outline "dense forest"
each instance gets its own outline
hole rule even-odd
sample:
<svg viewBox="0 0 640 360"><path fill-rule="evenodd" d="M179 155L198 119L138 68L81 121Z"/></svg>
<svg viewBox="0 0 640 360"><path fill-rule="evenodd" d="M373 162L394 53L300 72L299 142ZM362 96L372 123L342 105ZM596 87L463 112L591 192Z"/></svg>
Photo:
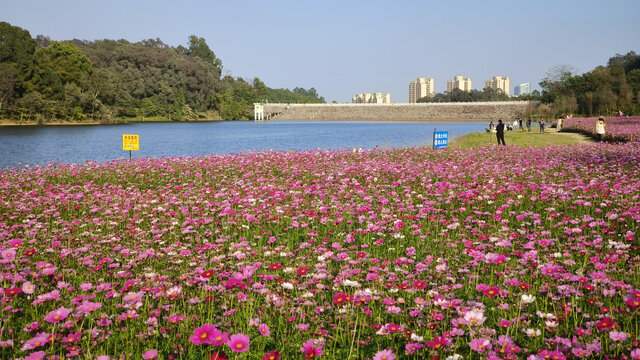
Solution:
<svg viewBox="0 0 640 360"><path fill-rule="evenodd" d="M633 51L623 55L617 54L610 58L606 66L600 66L581 75L576 75L574 70L569 66L558 66L549 70L545 78L539 83L542 89L541 102L547 106L552 113L575 113L588 116L601 115L610 116L615 114L619 111L629 115L640 115L640 56Z"/></svg>
<svg viewBox="0 0 640 360"><path fill-rule="evenodd" d="M140 119L181 121L203 119L247 119L253 115L253 103L266 100L270 102L321 103L326 101L313 89L270 89L258 78L247 81L239 77L222 76L222 62L209 47L204 39L193 35L189 37L187 46L170 47L159 39L131 43L125 40L73 41L53 41L42 35L32 38L29 31L0 21L0 117L19 121L56 122L112 122L130 119Z"/></svg>
<svg viewBox="0 0 640 360"><path fill-rule="evenodd" d="M548 71L545 77L539 84L543 92L534 91L531 95L516 97L510 97L502 92L486 88L481 91L475 90L468 92L456 89L448 93L439 93L432 97L421 98L417 102L469 102L492 101L528 100L539 101L542 105L538 110L542 115L577 114L586 116L603 115L614 115L620 111L629 115L640 115L640 55L631 51L623 55L617 54L609 59L607 66L601 66L581 75L577 75L572 67L567 65L555 66Z"/></svg>

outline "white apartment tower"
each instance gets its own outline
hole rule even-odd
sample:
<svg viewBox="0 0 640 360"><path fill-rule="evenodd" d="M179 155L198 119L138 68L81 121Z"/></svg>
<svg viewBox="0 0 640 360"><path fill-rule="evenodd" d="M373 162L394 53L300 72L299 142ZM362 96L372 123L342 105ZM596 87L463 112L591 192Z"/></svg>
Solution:
<svg viewBox="0 0 640 360"><path fill-rule="evenodd" d="M352 97L352 103L368 103L387 104L391 103L390 93L375 92L377 93L359 93L355 95L357 96Z"/></svg>
<svg viewBox="0 0 640 360"><path fill-rule="evenodd" d="M499 76L495 76L490 80L486 80L485 83L485 88L489 88L497 91L501 91L503 93L507 95L510 95L510 78L508 77Z"/></svg>
<svg viewBox="0 0 640 360"><path fill-rule="evenodd" d="M472 82L470 78L465 78L459 75L454 77L453 81L447 81L447 93L451 92L454 89L459 89L463 91L470 92L472 89Z"/></svg>
<svg viewBox="0 0 640 360"><path fill-rule="evenodd" d="M428 96L429 97L433 97L435 92L435 80L432 78L417 78L415 81L411 81L409 85L409 103L416 103L418 99Z"/></svg>
<svg viewBox="0 0 640 360"><path fill-rule="evenodd" d="M519 85L514 88L514 96L528 95L531 94L531 87L530 83L524 83Z"/></svg>

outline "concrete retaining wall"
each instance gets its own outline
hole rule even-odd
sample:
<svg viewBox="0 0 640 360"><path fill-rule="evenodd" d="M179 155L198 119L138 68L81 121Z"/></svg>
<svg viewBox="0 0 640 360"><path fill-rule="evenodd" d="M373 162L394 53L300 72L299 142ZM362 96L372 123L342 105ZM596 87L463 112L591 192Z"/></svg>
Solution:
<svg viewBox="0 0 640 360"><path fill-rule="evenodd" d="M422 122L483 122L496 121L500 119L507 121L520 117L526 117L536 103L522 101L512 102L454 103L382 104L266 104L264 109L265 117L275 120L332 120L355 121L399 121Z"/></svg>

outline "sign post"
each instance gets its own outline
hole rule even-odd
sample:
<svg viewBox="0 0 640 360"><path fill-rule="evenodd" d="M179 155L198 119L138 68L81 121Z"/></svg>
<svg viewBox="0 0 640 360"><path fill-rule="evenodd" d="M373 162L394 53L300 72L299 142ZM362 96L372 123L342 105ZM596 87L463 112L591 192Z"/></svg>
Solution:
<svg viewBox="0 0 640 360"><path fill-rule="evenodd" d="M133 150L138 151L139 149L139 135L135 134L123 134L122 137L123 150L129 150L130 159L131 161L131 151Z"/></svg>
<svg viewBox="0 0 640 360"><path fill-rule="evenodd" d="M434 129L433 136L433 148L435 149L442 148L446 148L448 145L448 131L436 131L436 129Z"/></svg>

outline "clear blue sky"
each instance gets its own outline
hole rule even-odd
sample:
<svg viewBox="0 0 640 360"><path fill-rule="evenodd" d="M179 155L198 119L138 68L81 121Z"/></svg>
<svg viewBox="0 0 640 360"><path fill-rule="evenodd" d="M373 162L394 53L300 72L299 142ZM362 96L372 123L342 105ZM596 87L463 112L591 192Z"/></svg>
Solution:
<svg viewBox="0 0 640 360"><path fill-rule="evenodd" d="M250 80L257 76L271 88L313 87L328 101L349 102L357 92L390 92L393 102L408 102L408 83L418 77L435 77L436 92L444 92L447 81L458 75L471 77L475 89L482 89L484 81L496 75L510 76L512 92L515 85L529 81L534 89L552 66L571 65L581 74L606 63L615 53L640 52L640 0L539 0L535 1L449 0L364 1L346 0L224 0L201 1L137 0L82 1L62 0L0 0L0 20L28 30L33 37L41 33L55 40L83 39L91 41L99 39L125 39L132 42L157 37L171 46L186 45L191 33L204 38L223 63L223 73Z"/></svg>

